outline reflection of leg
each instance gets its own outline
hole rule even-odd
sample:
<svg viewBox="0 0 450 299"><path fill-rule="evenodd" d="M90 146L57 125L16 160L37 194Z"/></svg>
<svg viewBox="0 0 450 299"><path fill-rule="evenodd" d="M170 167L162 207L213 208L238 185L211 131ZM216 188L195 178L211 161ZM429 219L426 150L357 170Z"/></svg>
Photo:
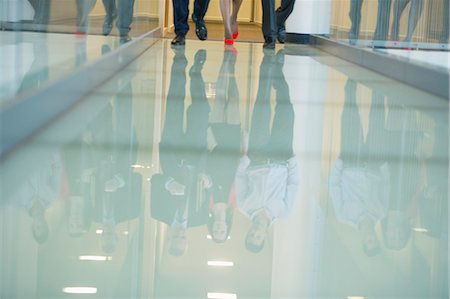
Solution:
<svg viewBox="0 0 450 299"><path fill-rule="evenodd" d="M407 36L405 40L406 41L410 41L412 38L414 32L422 13L423 9L423 0L411 0L410 3L411 3L409 15L408 24Z"/></svg>
<svg viewBox="0 0 450 299"><path fill-rule="evenodd" d="M401 16L409 1L410 0L395 0L394 5L394 14L392 27L391 32L391 36L393 40L399 40L399 28Z"/></svg>
<svg viewBox="0 0 450 299"><path fill-rule="evenodd" d="M77 30L82 33L86 33L88 29L89 21L89 15L95 5L96 1L97 0L76 0L77 6L77 24L78 28Z"/></svg>
<svg viewBox="0 0 450 299"><path fill-rule="evenodd" d="M375 32L373 40L380 40L384 41L387 40L388 33L389 29L389 25L391 6L391 0L378 0L378 8L377 23Z"/></svg>
<svg viewBox="0 0 450 299"><path fill-rule="evenodd" d="M45 26L39 28L40 31L45 31L46 29L46 24L47 26L49 22L50 14L51 0L40 0L42 1L38 1L37 6L35 9L35 14L34 23L36 24L43 25Z"/></svg>
<svg viewBox="0 0 450 299"><path fill-rule="evenodd" d="M135 0L119 0L119 6L118 19L117 26L119 30L121 36L127 35L129 33L131 29L131 25L133 17L134 6Z"/></svg>
<svg viewBox="0 0 450 299"><path fill-rule="evenodd" d="M341 117L341 152L340 156L344 163L354 163L358 160L364 141L362 126L358 109L356 102L356 83L352 80L348 80L345 89L345 99L343 111Z"/></svg>
<svg viewBox="0 0 450 299"><path fill-rule="evenodd" d="M254 106L249 137L249 155L250 159L256 159L262 155L265 156L265 148L270 138L270 129L271 111L270 100L272 83L273 75L272 77L273 67L273 55L266 54L263 59L261 66L260 65L259 83L256 101Z"/></svg>
<svg viewBox="0 0 450 299"><path fill-rule="evenodd" d="M112 29L114 19L115 19L117 15L116 8L116 4L115 0L102 0L103 4L106 14L104 19L103 28L103 35L109 35Z"/></svg>
<svg viewBox="0 0 450 299"><path fill-rule="evenodd" d="M268 37L275 38L277 34L276 25L275 4L275 0L262 0L263 19L262 22L262 29L264 37Z"/></svg>
<svg viewBox="0 0 450 299"><path fill-rule="evenodd" d="M352 24L351 27L349 34L349 38L352 39L358 39L359 35L359 31L361 19L361 12L363 1L364 0L351 0L349 16Z"/></svg>
<svg viewBox="0 0 450 299"><path fill-rule="evenodd" d="M444 0L443 3L443 13L442 17L443 17L442 33L440 38L440 42L443 43L448 43L449 41L449 33L450 35L449 28L449 19L450 9L449 4L450 0Z"/></svg>
<svg viewBox="0 0 450 299"><path fill-rule="evenodd" d="M276 92L276 103L275 114L273 122L270 143L267 150L270 151L270 157L276 160L287 160L293 156L293 148L292 150L294 120L295 116L293 106L290 100L289 87L284 77L282 69L283 65L281 62L277 62L275 67L273 75L276 79L273 81L273 85Z"/></svg>
<svg viewBox="0 0 450 299"><path fill-rule="evenodd" d="M377 162L385 161L386 155L386 148L385 144L389 142L387 130L385 128L385 122L384 95L374 90L372 93L372 101L369 116L368 130L366 140L366 148L367 160L370 162L374 162L378 164Z"/></svg>
<svg viewBox="0 0 450 299"><path fill-rule="evenodd" d="M170 144L179 142L183 134L182 130L183 126L184 105L186 82L186 72L187 60L183 53L181 54L176 54L174 58L171 70L170 84L169 87L166 104L165 123L161 140L161 143Z"/></svg>

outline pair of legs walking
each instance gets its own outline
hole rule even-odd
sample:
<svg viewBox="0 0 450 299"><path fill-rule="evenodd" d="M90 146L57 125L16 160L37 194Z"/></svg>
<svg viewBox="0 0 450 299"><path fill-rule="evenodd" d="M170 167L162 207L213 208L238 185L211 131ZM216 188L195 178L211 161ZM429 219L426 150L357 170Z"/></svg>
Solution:
<svg viewBox="0 0 450 299"><path fill-rule="evenodd" d="M172 45L180 46L185 44L185 37L189 29L188 21L189 13L189 0L172 0L173 6L173 12L174 22L176 37L172 41ZM196 33L197 37L201 40L207 40L207 29L204 22L204 17L208 8L210 0L195 0L194 5L194 11L192 17L196 27Z"/></svg>
<svg viewBox="0 0 450 299"><path fill-rule="evenodd" d="M286 38L285 23L287 19L292 12L295 4L295 0L282 0L279 8L275 10L275 0L262 0L263 15L263 19L262 30L265 41L264 48L274 49L276 38L280 43L284 43Z"/></svg>

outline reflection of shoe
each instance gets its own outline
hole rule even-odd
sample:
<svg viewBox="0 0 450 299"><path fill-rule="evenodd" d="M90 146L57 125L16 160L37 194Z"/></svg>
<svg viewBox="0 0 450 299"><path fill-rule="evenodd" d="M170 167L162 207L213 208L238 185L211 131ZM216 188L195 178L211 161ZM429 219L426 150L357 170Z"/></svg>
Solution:
<svg viewBox="0 0 450 299"><path fill-rule="evenodd" d="M281 50L277 51L276 56L276 61L280 64L284 64L285 55L284 50L285 49L279 49Z"/></svg>
<svg viewBox="0 0 450 299"><path fill-rule="evenodd" d="M266 49L275 49L275 39L271 37L265 37L265 41L263 45L263 48Z"/></svg>
<svg viewBox="0 0 450 299"><path fill-rule="evenodd" d="M105 44L103 46L102 44L101 53L103 55L104 55L112 51L111 50L111 49L109 45Z"/></svg>
<svg viewBox="0 0 450 299"><path fill-rule="evenodd" d="M113 25L113 22L115 18L115 15L109 16L110 15L106 15L103 24L103 35L107 36L108 35L111 33Z"/></svg>
<svg viewBox="0 0 450 299"><path fill-rule="evenodd" d="M171 45L176 46L181 46L185 45L185 35L179 34L177 34L175 38L171 41Z"/></svg>
<svg viewBox="0 0 450 299"><path fill-rule="evenodd" d="M286 31L284 25L283 27L279 27L278 30L277 38L279 42L279 43L284 44L286 39Z"/></svg>
<svg viewBox="0 0 450 299"><path fill-rule="evenodd" d="M201 49L197 51L194 57L194 63L191 68L189 72L190 74L195 72L199 72L201 71L206 60L207 54L206 50L202 49Z"/></svg>
<svg viewBox="0 0 450 299"><path fill-rule="evenodd" d="M192 16L192 20L194 21L196 28L196 34L199 40L206 40L207 38L207 29L203 19L198 19L198 17L193 14Z"/></svg>
<svg viewBox="0 0 450 299"><path fill-rule="evenodd" d="M235 56L237 56L238 52L236 48L232 45L225 45L225 53L231 53Z"/></svg>
<svg viewBox="0 0 450 299"><path fill-rule="evenodd" d="M123 44L128 42L131 41L131 36L130 38L129 34L121 34L120 37L120 43Z"/></svg>

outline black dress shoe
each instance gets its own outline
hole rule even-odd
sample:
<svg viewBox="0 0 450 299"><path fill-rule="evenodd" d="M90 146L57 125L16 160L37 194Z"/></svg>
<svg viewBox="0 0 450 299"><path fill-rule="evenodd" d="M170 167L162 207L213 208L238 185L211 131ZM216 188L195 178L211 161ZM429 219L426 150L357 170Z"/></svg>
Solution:
<svg viewBox="0 0 450 299"><path fill-rule="evenodd" d="M198 19L193 13L192 18L193 22L194 21L196 28L196 34L199 40L206 40L207 38L207 29L205 23L203 19Z"/></svg>
<svg viewBox="0 0 450 299"><path fill-rule="evenodd" d="M171 41L171 45L176 46L181 46L185 45L185 35L179 34L177 34L175 38Z"/></svg>
<svg viewBox="0 0 450 299"><path fill-rule="evenodd" d="M286 31L284 27L279 27L278 30L277 38L279 42L279 43L284 44L286 39Z"/></svg>
<svg viewBox="0 0 450 299"><path fill-rule="evenodd" d="M263 48L266 49L275 49L275 39L271 37L265 37L265 41L263 45Z"/></svg>

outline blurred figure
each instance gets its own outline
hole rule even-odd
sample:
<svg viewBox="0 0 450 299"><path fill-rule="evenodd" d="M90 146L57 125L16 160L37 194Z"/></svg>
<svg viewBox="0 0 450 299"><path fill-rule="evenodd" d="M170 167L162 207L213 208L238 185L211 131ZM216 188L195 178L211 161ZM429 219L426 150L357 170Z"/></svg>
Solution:
<svg viewBox="0 0 450 299"><path fill-rule="evenodd" d="M187 59L184 53L184 48L176 48L173 60L169 89L167 97L164 128L159 146L159 154L162 173L156 174L151 178L151 214L153 218L169 225L168 232L167 246L169 254L176 256L180 256L184 254L187 248L187 228L206 224L208 213L208 207L210 195L211 179L205 174L206 161L208 120L210 108L206 96L201 71L206 59L206 50L197 50L194 63L190 71L192 103L188 108L186 114L186 129L184 129L186 74Z"/></svg>
<svg viewBox="0 0 450 299"><path fill-rule="evenodd" d="M389 25L391 6L391 0L378 0L378 7L377 22L373 40L386 41L388 36L389 29ZM361 20L361 9L362 11L363 0L351 0L349 16L352 24L350 29L349 36L350 43L355 44L359 37L360 26Z"/></svg>
<svg viewBox="0 0 450 299"><path fill-rule="evenodd" d="M384 120L384 97L373 90L372 101L369 118L369 126L366 138L364 138L363 128L356 101L356 82L349 79L345 87L345 100L344 107L341 117L341 152L330 174L329 181L329 190L337 220L355 228L359 233L364 253L368 256L374 256L380 253L381 247L375 231L375 225L386 216L389 204L390 179L389 166L386 161L386 140L387 132Z"/></svg>
<svg viewBox="0 0 450 299"><path fill-rule="evenodd" d="M29 0L30 3L33 7L35 11L34 19L33 22L34 26L33 30L36 31L41 32L45 32L47 31L47 27L49 23L50 18L51 0Z"/></svg>
<svg viewBox="0 0 450 299"><path fill-rule="evenodd" d="M299 178L297 160L294 155L292 145L293 141L294 113L293 107L290 101L289 88L284 78L283 70L284 60L284 53L280 50L276 55L270 51L265 53L260 67L258 91L252 117L248 145L248 151L244 140L244 154L240 160L235 181L237 201L239 210L253 222L246 236L245 245L248 250L255 253L259 252L263 249L270 226L279 218L287 217L292 209L297 196ZM272 114L271 101L272 86L275 90L276 104L271 127Z"/></svg>
<svg viewBox="0 0 450 299"><path fill-rule="evenodd" d="M233 45L235 39L237 39L239 33L238 32L237 16L241 5L243 0L220 0L220 8L222 16L224 27L224 41L225 45Z"/></svg>
<svg viewBox="0 0 450 299"><path fill-rule="evenodd" d="M449 21L450 9L450 5L449 7L450 0L443 0L442 22L442 31L440 39L440 43L449 43L449 37L450 33L449 30Z"/></svg>
<svg viewBox="0 0 450 299"><path fill-rule="evenodd" d="M77 14L77 28L75 33L80 35L84 35L87 34L89 27L89 16L96 3L96 0L76 0Z"/></svg>
<svg viewBox="0 0 450 299"><path fill-rule="evenodd" d="M407 34L405 40L407 42L411 41L414 32L422 13L423 7L423 0L394 0L394 15L392 27L391 32L391 38L396 41L400 40L399 39L399 29L401 17L402 14L406 8L407 5L410 4L410 8L408 20Z"/></svg>
<svg viewBox="0 0 450 299"><path fill-rule="evenodd" d="M135 0L117 0L119 2L117 6L116 0L104 0L103 0L103 4L105 9L106 15L103 24L103 35L107 36L111 33L114 21L117 17L117 21L116 25L119 31L120 38L121 42L127 42L131 39L129 33L131 29L131 25L133 17L133 13Z"/></svg>
<svg viewBox="0 0 450 299"><path fill-rule="evenodd" d="M262 8L263 14L262 19L262 30L265 41L262 48L269 49L274 49L275 45L276 39L283 44L286 38L285 22L293 11L295 0L282 0L279 8L275 9L275 0L262 0Z"/></svg>
<svg viewBox="0 0 450 299"><path fill-rule="evenodd" d="M381 222L384 241L386 248L393 250L399 250L404 249L407 245L411 235L411 222L414 215L414 203L421 192L423 181L421 177L420 164L420 160L418 154L418 145L420 142L422 133L417 120L417 111L401 106L399 107L395 100L388 98L388 104L389 112L386 119L387 128L391 137L389 144L392 153L396 159L390 163L390 179L391 185L389 195L389 207L387 214Z"/></svg>
<svg viewBox="0 0 450 299"><path fill-rule="evenodd" d="M212 183L212 197L209 214L208 229L213 241L217 243L224 243L229 237L233 220L233 215L236 204L235 192L233 184L238 164L240 152L240 139L241 133L239 99L239 93L235 76L235 68L237 52L234 48L226 48L224 51L223 61L219 73L216 85L216 95L210 115L209 119L208 138L208 149L207 174L211 177Z"/></svg>

